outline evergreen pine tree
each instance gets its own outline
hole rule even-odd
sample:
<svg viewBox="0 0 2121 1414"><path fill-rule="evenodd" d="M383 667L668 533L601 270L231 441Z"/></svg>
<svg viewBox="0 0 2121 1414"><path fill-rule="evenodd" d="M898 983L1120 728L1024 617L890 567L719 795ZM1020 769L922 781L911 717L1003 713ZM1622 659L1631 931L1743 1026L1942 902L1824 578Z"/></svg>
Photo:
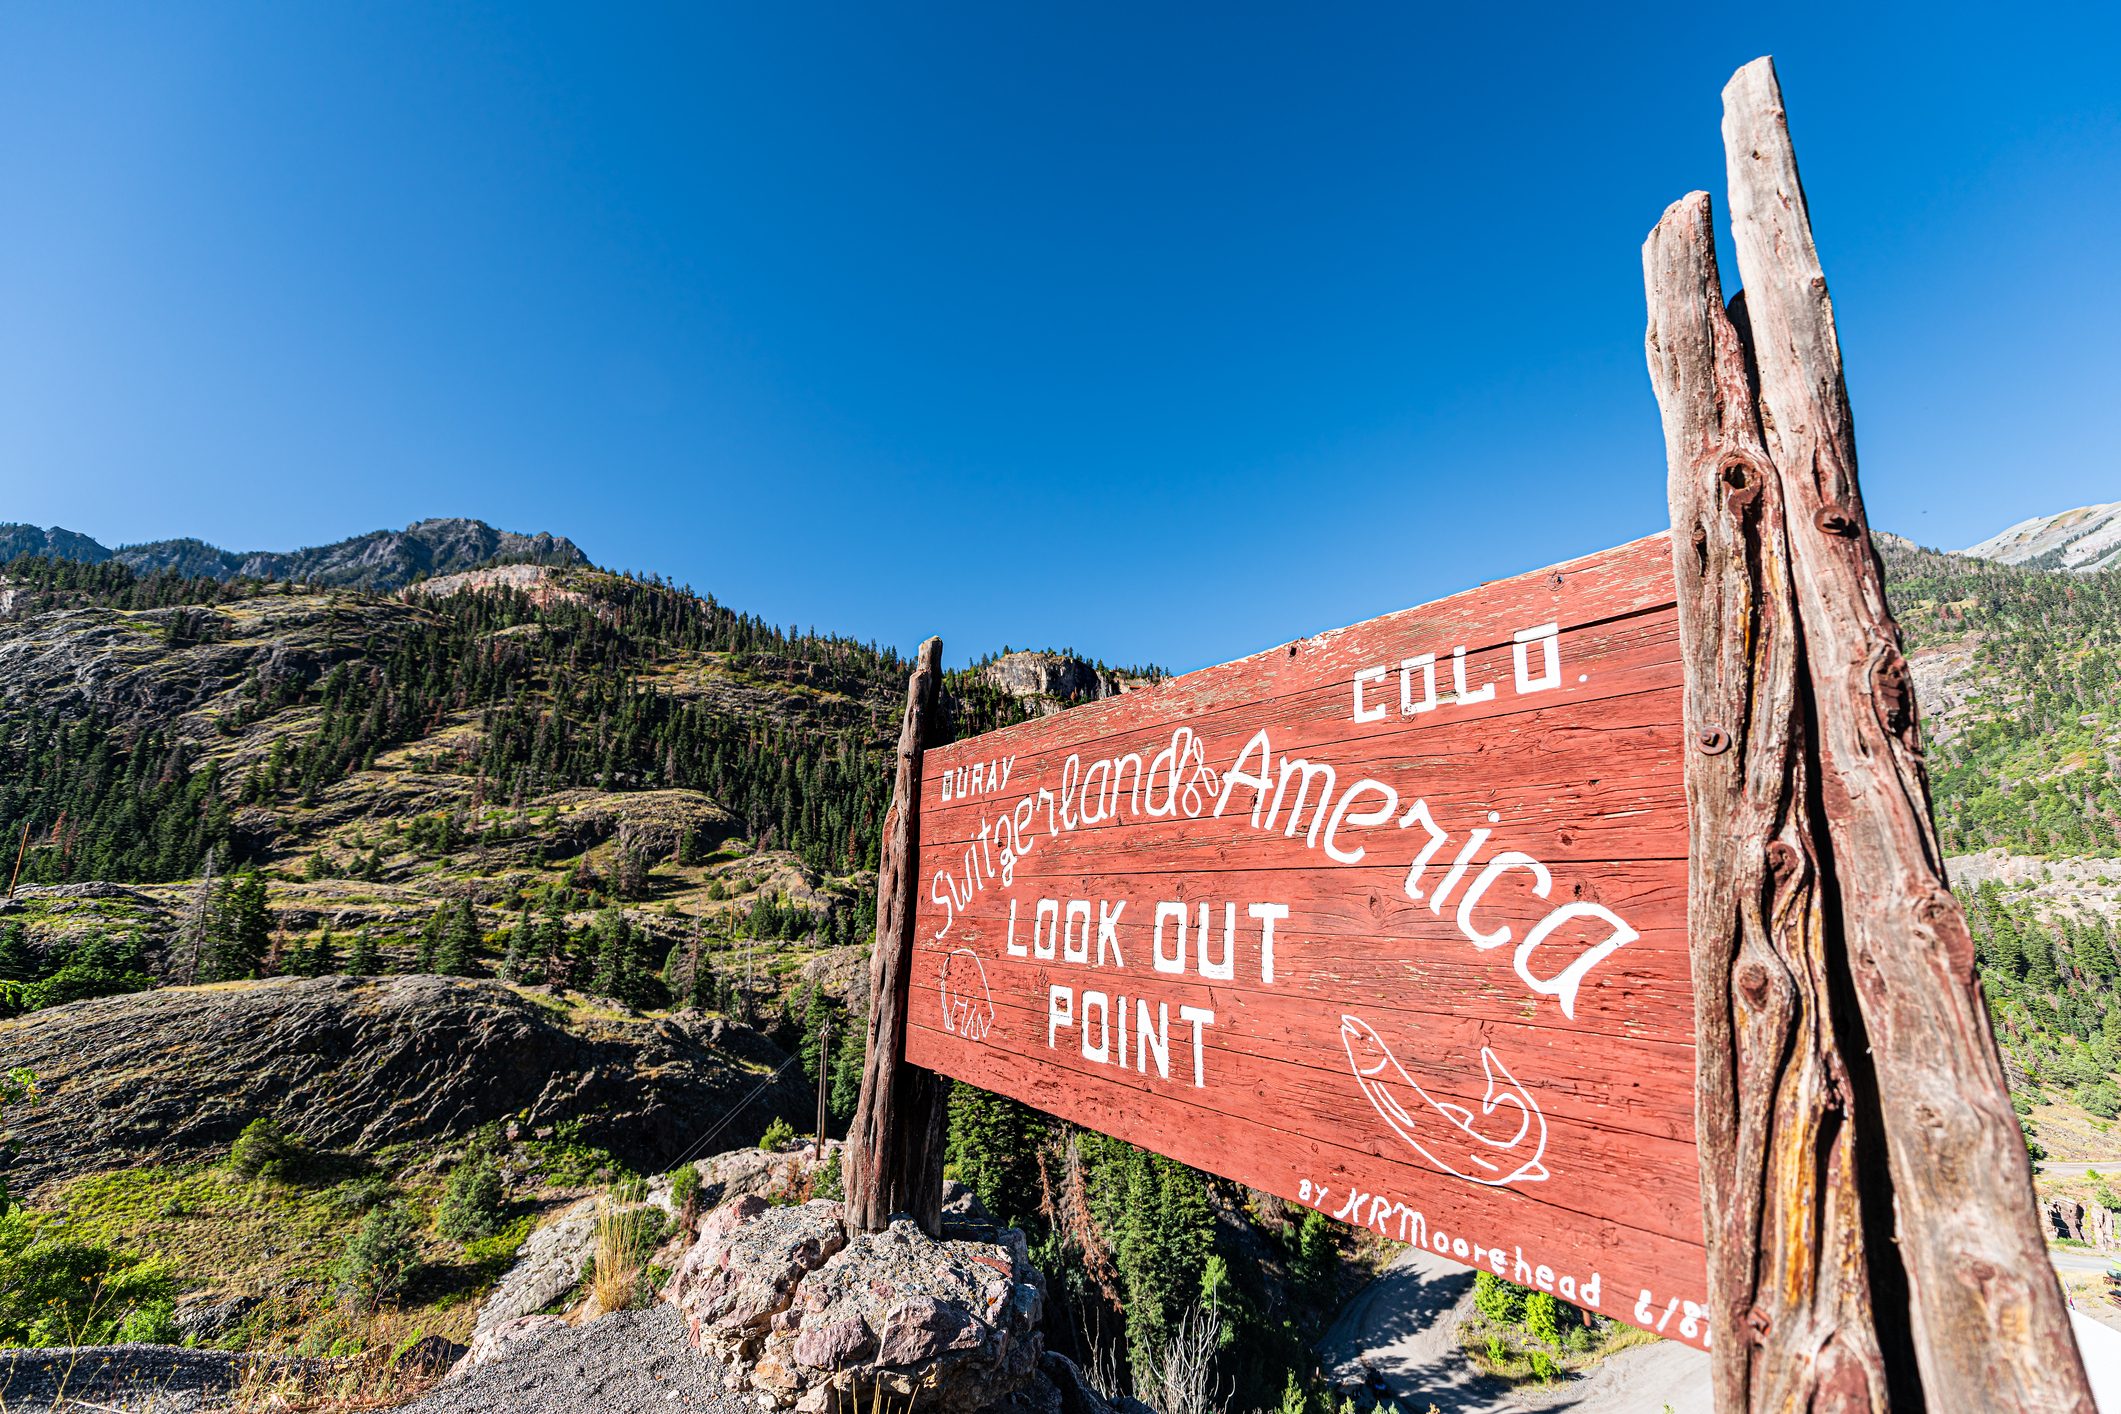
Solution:
<svg viewBox="0 0 2121 1414"><path fill-rule="evenodd" d="M629 1000L629 924L619 908L607 906L599 915L592 931L596 961L590 989L596 994L616 1000Z"/></svg>
<svg viewBox="0 0 2121 1414"><path fill-rule="evenodd" d="M828 1104L833 1116L844 1124L851 1120L858 1106L866 1056L866 1027L862 1019L850 1013L843 1017L833 1039L834 1059Z"/></svg>
<svg viewBox="0 0 2121 1414"><path fill-rule="evenodd" d="M271 943L271 926L267 906L267 885L255 871L249 871L227 886L211 944L211 970L214 980L225 981L258 977L262 972Z"/></svg>
<svg viewBox="0 0 2121 1414"><path fill-rule="evenodd" d="M717 1002L717 986L703 924L701 930L696 932L692 944L692 961L689 971L686 1001L694 1011L711 1009Z"/></svg>
<svg viewBox="0 0 2121 1414"><path fill-rule="evenodd" d="M23 927L18 923L9 923L0 927L0 981L30 982L37 980L41 974L38 957L28 945Z"/></svg>
<svg viewBox="0 0 2121 1414"><path fill-rule="evenodd" d="M437 969L438 954L448 922L448 906L444 905L437 908L423 927L416 950L415 973L433 974Z"/></svg>
<svg viewBox="0 0 2121 1414"><path fill-rule="evenodd" d="M524 981L529 928L527 908L517 925L510 930L508 941L499 969L500 980L513 984L518 984Z"/></svg>
<svg viewBox="0 0 2121 1414"><path fill-rule="evenodd" d="M572 986L574 981L565 920L556 897L548 901L547 910L539 926L539 953L542 958L546 984L557 989Z"/></svg>
<svg viewBox="0 0 2121 1414"><path fill-rule="evenodd" d="M347 958L346 971L349 975L360 976L373 975L380 971L380 959L372 929L365 925L357 930Z"/></svg>
<svg viewBox="0 0 2121 1414"><path fill-rule="evenodd" d="M453 907L449 907L437 947L434 970L450 975L467 976L474 974L479 935L476 913L469 899L461 899Z"/></svg>
<svg viewBox="0 0 2121 1414"><path fill-rule="evenodd" d="M308 950L306 971L308 976L327 976L338 970L338 962L334 940L330 924L325 923L314 945Z"/></svg>

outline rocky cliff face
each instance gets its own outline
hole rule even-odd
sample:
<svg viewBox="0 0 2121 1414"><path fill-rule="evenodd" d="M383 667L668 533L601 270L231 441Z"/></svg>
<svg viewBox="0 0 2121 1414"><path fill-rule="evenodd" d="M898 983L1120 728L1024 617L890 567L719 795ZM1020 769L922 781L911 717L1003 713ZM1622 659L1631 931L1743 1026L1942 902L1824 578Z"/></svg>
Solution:
<svg viewBox="0 0 2121 1414"><path fill-rule="evenodd" d="M663 1168L787 1058L750 1028L719 1021L587 1019L496 982L424 976L293 979L164 990L71 1003L0 1024L0 1071L23 1065L38 1075L44 1102L9 1116L23 1153L8 1179L18 1193L89 1172L221 1155L249 1120L267 1116L319 1148L363 1153L402 1143L456 1140L483 1123L512 1118L525 1133L579 1118L584 1142L608 1148L646 1172ZM774 1113L802 1114L809 1097L793 1069L752 1102L759 1125Z"/></svg>
<svg viewBox="0 0 2121 1414"><path fill-rule="evenodd" d="M1151 684L1151 678L1103 670L1079 658L1051 652L1021 651L1003 655L980 670L985 680L1001 692L1028 703L1049 715L1071 705L1117 696Z"/></svg>
<svg viewBox="0 0 2121 1414"><path fill-rule="evenodd" d="M0 525L0 563L23 553L95 563L114 560L138 571L168 570L190 577L226 581L243 578L295 581L322 586L393 590L421 577L458 572L498 560L556 565L586 565L588 559L569 539L547 533L525 534L501 530L476 519L439 518L418 521L401 531L379 530L327 545L289 552L224 550L193 538L171 539L109 549L89 537L57 527L46 529L18 524Z"/></svg>

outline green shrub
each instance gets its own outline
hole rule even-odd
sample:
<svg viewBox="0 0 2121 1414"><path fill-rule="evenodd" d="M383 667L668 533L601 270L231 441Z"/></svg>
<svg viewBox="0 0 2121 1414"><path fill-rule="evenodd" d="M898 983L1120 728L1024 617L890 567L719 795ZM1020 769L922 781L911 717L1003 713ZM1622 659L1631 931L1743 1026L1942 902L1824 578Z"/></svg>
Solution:
<svg viewBox="0 0 2121 1414"><path fill-rule="evenodd" d="M1535 1348L1528 1352L1531 1373L1544 1384L1551 1383L1560 1373L1560 1368L1552 1357L1544 1350Z"/></svg>
<svg viewBox="0 0 2121 1414"><path fill-rule="evenodd" d="M172 1276L164 1265L69 1237L62 1226L18 1208L0 1215L0 1346L61 1346L107 1344L170 1328L174 1289Z"/></svg>
<svg viewBox="0 0 2121 1414"><path fill-rule="evenodd" d="M842 1167L842 1149L836 1148L831 1150L825 1162L818 1172L813 1187L813 1196L842 1201L845 1197Z"/></svg>
<svg viewBox="0 0 2121 1414"><path fill-rule="evenodd" d="M170 1345L181 1343L184 1334L174 1318L174 1300L166 1297L139 1306L120 1323L116 1335L117 1343L161 1344Z"/></svg>
<svg viewBox="0 0 2121 1414"><path fill-rule="evenodd" d="M795 1130L784 1118L776 1117L768 1126L758 1143L758 1148L763 1151L777 1151L793 1141L795 1137Z"/></svg>
<svg viewBox="0 0 2121 1414"><path fill-rule="evenodd" d="M502 1174L490 1154L477 1150L452 1170L436 1214L436 1231L447 1240L466 1243L495 1235L506 1223L507 1188Z"/></svg>
<svg viewBox="0 0 2121 1414"><path fill-rule="evenodd" d="M587 1144L583 1139L583 1124L578 1118L558 1122L550 1139L533 1139L519 1146L519 1152L537 1164L545 1184L555 1187L584 1187L608 1181L616 1175L624 1175L628 1170L608 1150Z"/></svg>
<svg viewBox="0 0 2121 1414"><path fill-rule="evenodd" d="M1529 1290L1486 1271L1476 1273L1474 1299L1477 1310L1491 1323L1504 1326L1515 1326L1523 1322L1526 1298L1531 1294Z"/></svg>
<svg viewBox="0 0 2121 1414"><path fill-rule="evenodd" d="M291 1177L298 1164L301 1148L287 1137L275 1121L261 1117L245 1127L230 1150L229 1168L239 1176L248 1179L282 1179Z"/></svg>
<svg viewBox="0 0 2121 1414"><path fill-rule="evenodd" d="M364 1309L372 1309L403 1292L422 1262L415 1225L403 1203L392 1203L368 1211L342 1255L338 1272L342 1291L351 1302Z"/></svg>
<svg viewBox="0 0 2121 1414"><path fill-rule="evenodd" d="M696 1207L702 1182L697 1166L691 1163L685 1163L672 1172L671 1199L673 1207L683 1214Z"/></svg>
<svg viewBox="0 0 2121 1414"><path fill-rule="evenodd" d="M390 1197L392 1190L390 1182L380 1178L364 1178L342 1183L330 1193L330 1201L335 1208L349 1215L363 1214L380 1205Z"/></svg>
<svg viewBox="0 0 2121 1414"><path fill-rule="evenodd" d="M1524 1297L1522 1318L1524 1329L1536 1339L1551 1345L1559 1344L1561 1337L1561 1303L1553 1296L1543 1291L1532 1291Z"/></svg>

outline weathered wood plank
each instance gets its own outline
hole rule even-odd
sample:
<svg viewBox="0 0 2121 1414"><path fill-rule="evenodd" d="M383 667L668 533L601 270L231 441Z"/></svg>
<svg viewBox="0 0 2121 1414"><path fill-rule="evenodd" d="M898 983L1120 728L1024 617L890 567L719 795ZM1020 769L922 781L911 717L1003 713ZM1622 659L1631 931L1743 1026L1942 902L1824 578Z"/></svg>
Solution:
<svg viewBox="0 0 2121 1414"><path fill-rule="evenodd" d="M1804 660L1824 763L1819 779L1856 998L1873 1054L1870 1074L1853 1076L1859 1093L1873 1084L1893 1190L1923 1405L1931 1411L2093 1411L2059 1289L2037 1227L2029 1167L1974 970L1972 938L1944 877L1917 728L1914 698L1859 490L1853 430L1834 322L1772 64L1764 59L1742 68L1725 89L1723 127L1735 245L1743 282L1765 440L1783 497Z"/></svg>
<svg viewBox="0 0 2121 1414"><path fill-rule="evenodd" d="M1449 685L1452 648L1463 645L1475 661L1485 652L1507 662L1514 635L1527 627L1552 622L1564 633L1612 619L1670 608L1672 593L1662 531L1627 544L1472 589L1450 597L1288 643L1159 684L1153 688L1073 708L1059 718L1043 718L993 731L951 746L967 761L980 754L1006 754L1022 742L1042 738L1064 720L1072 737L1088 744L1153 719L1190 718L1234 708L1249 711L1287 696L1345 684L1357 669L1426 652L1438 653L1440 695Z"/></svg>
<svg viewBox="0 0 2121 1414"><path fill-rule="evenodd" d="M877 932L871 960L871 1002L864 1073L857 1111L850 1133L845 1178L847 1219L860 1231L882 1231L895 1213L910 1213L929 1235L940 1235L946 1086L938 1075L906 1059L907 1014L915 937L920 841L919 807L923 748L934 738L939 714L941 640L932 637L922 644L909 684L899 744L893 799L886 822L879 871Z"/></svg>
<svg viewBox="0 0 2121 1414"><path fill-rule="evenodd" d="M1852 1089L1840 1060L1817 854L1825 837L1808 789L1797 630L1778 482L1764 452L1741 339L1724 309L1708 195L1696 192L1671 206L1644 245L1648 360L1666 435L1679 622L1687 660L1689 896L1696 1020L1702 1213L1713 1323L1727 1333L1712 1352L1718 1410L1885 1409L1887 1383L1874 1328L1854 1135L1845 1115Z"/></svg>
<svg viewBox="0 0 2121 1414"><path fill-rule="evenodd" d="M1626 700L1679 685L1681 675L1676 623L1668 603L1592 624L1560 628L1553 638L1558 680L1523 692L1514 644L1469 651L1464 678L1477 703L1454 701L1454 659L1448 648L1431 668L1399 669L1420 641L1386 619L1350 628L1340 656L1357 661L1332 677L1254 700L1236 700L1224 684L1208 690L1186 677L1114 700L1112 710L1091 718L1087 708L934 749L924 771L924 838L970 838L967 820L996 797L1017 798L1023 794L1022 778L1012 773L1008 788L972 780L971 771L1015 763L1032 767L1075 754L1086 764L1138 755L1142 772L1168 744L1175 722L1209 743L1228 742L1230 753L1256 730L1268 730L1276 744L1323 750L1352 745L1366 754L1398 750L1414 756L1484 753L1564 722L1597 723L1605 710L1641 715L1642 706ZM1355 719L1354 671L1380 667L1388 671L1363 683L1362 720ZM1534 675L1545 673L1544 644L1526 650L1526 665ZM1668 565L1659 536L1644 554ZM1410 696L1418 710L1404 710Z"/></svg>

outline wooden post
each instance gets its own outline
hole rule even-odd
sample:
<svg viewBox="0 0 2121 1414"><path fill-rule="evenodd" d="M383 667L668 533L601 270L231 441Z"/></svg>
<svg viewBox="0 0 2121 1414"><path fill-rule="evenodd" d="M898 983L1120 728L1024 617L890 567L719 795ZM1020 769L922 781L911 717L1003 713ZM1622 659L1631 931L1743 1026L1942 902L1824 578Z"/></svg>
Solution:
<svg viewBox="0 0 2121 1414"><path fill-rule="evenodd" d="M871 964L871 1005L861 1097L846 1149L847 1221L860 1231L881 1231L895 1214L910 1214L929 1235L940 1235L946 1080L905 1060L906 1024L915 929L922 749L934 742L940 713L940 639L931 637L922 646L909 685L899 745L893 798L886 821L878 881L877 929Z"/></svg>
<svg viewBox="0 0 2121 1414"><path fill-rule="evenodd" d="M1691 930L1698 1016L1697 1098L1719 1410L2094 1411L2037 1220L2029 1167L1974 971L1970 933L1943 876L1909 682L1857 486L1853 433L1832 319L1772 65L1764 58L1739 71L1725 91L1724 141L1744 301L1723 314L1707 197L1697 192L1669 209L1645 246L1651 372L1665 420L1687 695Z"/></svg>

